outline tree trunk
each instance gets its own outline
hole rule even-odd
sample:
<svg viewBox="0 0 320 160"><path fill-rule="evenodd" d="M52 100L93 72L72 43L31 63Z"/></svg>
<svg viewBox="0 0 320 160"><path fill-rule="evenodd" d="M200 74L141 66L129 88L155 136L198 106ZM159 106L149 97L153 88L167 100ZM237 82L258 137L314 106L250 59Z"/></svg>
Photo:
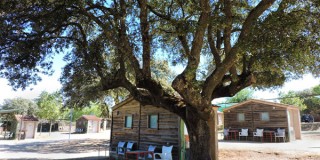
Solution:
<svg viewBox="0 0 320 160"><path fill-rule="evenodd" d="M41 135L42 131L42 121L40 119L40 134L38 135Z"/></svg>
<svg viewBox="0 0 320 160"><path fill-rule="evenodd" d="M218 144L217 129L216 125L217 115L213 109L211 112L209 118L207 121L201 119L197 112L194 110L187 109L187 113L186 124L188 128L188 132L190 140L190 160L194 160L198 159L205 160L218 160Z"/></svg>
<svg viewBox="0 0 320 160"><path fill-rule="evenodd" d="M51 135L52 125L52 120L50 120L49 135L50 136Z"/></svg>

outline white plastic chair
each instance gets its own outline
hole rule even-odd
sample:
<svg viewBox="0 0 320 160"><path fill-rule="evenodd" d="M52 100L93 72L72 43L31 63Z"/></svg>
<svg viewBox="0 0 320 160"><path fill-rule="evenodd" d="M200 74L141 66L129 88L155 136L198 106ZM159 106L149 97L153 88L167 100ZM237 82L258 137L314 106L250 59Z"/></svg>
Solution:
<svg viewBox="0 0 320 160"><path fill-rule="evenodd" d="M246 137L246 141L247 140L248 134L248 129L241 129L241 132L239 132L239 141L241 137Z"/></svg>
<svg viewBox="0 0 320 160"><path fill-rule="evenodd" d="M125 151L132 151L133 149L134 142L128 142L126 147Z"/></svg>
<svg viewBox="0 0 320 160"><path fill-rule="evenodd" d="M285 136L285 129L282 129L278 128L276 133L275 134L275 143L277 140L277 138L283 138L283 142L285 142L286 137Z"/></svg>
<svg viewBox="0 0 320 160"><path fill-rule="evenodd" d="M263 140L263 133L264 129L256 129L256 132L253 132L253 139L256 137L260 137L262 142Z"/></svg>
<svg viewBox="0 0 320 160"><path fill-rule="evenodd" d="M145 160L148 159L153 160L154 159L154 155L150 153L146 155L145 155L142 157L138 156L140 157L137 159L141 160ZM148 151L150 151L154 153L154 152L156 148L156 146L149 145L148 147Z"/></svg>
<svg viewBox="0 0 320 160"><path fill-rule="evenodd" d="M126 142L124 142L120 141L119 143L118 141L118 145L116 149L116 153L119 155L123 155L124 157L125 153L126 150L125 147Z"/></svg>
<svg viewBox="0 0 320 160"><path fill-rule="evenodd" d="M154 160L172 160L172 150L173 146L167 146L169 147L165 146L162 146L162 153L154 153ZM160 157L160 159L158 158L156 157Z"/></svg>
<svg viewBox="0 0 320 160"><path fill-rule="evenodd" d="M227 139L228 141L229 137L229 129L224 129L223 133L224 137L224 139Z"/></svg>

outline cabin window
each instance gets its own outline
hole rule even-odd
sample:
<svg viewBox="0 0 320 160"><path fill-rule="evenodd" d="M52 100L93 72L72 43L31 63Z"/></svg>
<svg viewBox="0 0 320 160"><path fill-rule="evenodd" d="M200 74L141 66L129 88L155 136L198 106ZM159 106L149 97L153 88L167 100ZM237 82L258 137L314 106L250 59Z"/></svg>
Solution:
<svg viewBox="0 0 320 160"><path fill-rule="evenodd" d="M158 114L151 114L153 115L149 115L148 118L148 128L154 129L158 129Z"/></svg>
<svg viewBox="0 0 320 160"><path fill-rule="evenodd" d="M132 115L126 115L125 118L125 128L132 128L132 126L133 120Z"/></svg>
<svg viewBox="0 0 320 160"><path fill-rule="evenodd" d="M244 122L245 120L245 114L243 113L239 113L238 112L237 117L238 122Z"/></svg>
<svg viewBox="0 0 320 160"><path fill-rule="evenodd" d="M269 113L267 112L262 112L260 116L262 121L269 121Z"/></svg>

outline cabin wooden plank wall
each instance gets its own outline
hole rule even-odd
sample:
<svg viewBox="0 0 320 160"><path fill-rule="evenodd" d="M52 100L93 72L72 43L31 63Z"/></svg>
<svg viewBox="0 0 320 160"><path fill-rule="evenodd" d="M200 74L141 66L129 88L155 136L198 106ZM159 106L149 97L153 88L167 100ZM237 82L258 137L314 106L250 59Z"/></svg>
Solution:
<svg viewBox="0 0 320 160"><path fill-rule="evenodd" d="M120 107L113 111L112 133L111 138L112 136L112 142L111 146L112 148L116 148L119 141L126 141L124 142L132 141L137 143L138 142L139 128L138 123L139 125L139 112L140 104L136 101L131 101L126 104ZM125 116L127 115L133 115L133 123L132 128L125 128Z"/></svg>
<svg viewBox="0 0 320 160"><path fill-rule="evenodd" d="M140 139L140 149L142 149L146 150L148 145L156 145L160 152L161 152L161 147L168 144L173 146L173 152L172 150L173 159L178 159L179 137L179 117L174 114L167 111L163 109L148 105L149 106L141 106L141 118ZM152 114L158 114L158 125L159 125L158 129L152 129L148 128L148 116Z"/></svg>
<svg viewBox="0 0 320 160"><path fill-rule="evenodd" d="M224 112L224 128L232 128L236 129L247 128L249 129L249 138L253 136L252 132L254 132L258 128L270 129L274 130L278 128L285 128L286 132L287 135L288 133L288 125L287 112L286 108L282 107L271 106L271 105L256 103L252 102L244 105L233 108ZM269 121L262 121L261 118L261 113L264 112L268 112L269 114ZM238 121L238 116L237 118L238 113L244 113L245 117L245 120L241 122Z"/></svg>
<svg viewBox="0 0 320 160"><path fill-rule="evenodd" d="M173 145L173 149L172 153L173 159L179 159L180 146L179 145L179 130L180 120L178 116L161 108L156 107L148 105L146 106L140 106L139 102L135 100L132 100L127 103L123 104L115 109L113 111L113 117L111 137L111 147L115 149L119 141L123 141L127 142L129 141L133 141L137 143L137 149L146 150L149 145L156 145L157 147L156 151L161 152L162 146L168 144ZM152 129L148 127L148 116L154 114L158 115L158 129ZM125 128L125 115L133 115L133 124L132 128Z"/></svg>

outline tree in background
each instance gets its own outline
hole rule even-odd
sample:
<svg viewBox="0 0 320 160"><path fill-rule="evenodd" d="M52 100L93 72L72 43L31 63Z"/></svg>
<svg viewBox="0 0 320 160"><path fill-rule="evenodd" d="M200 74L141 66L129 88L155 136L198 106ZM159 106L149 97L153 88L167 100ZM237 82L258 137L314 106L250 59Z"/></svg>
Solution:
<svg viewBox="0 0 320 160"><path fill-rule="evenodd" d="M62 106L62 98L59 92L49 93L45 91L43 91L40 95L38 99L37 98L37 103L39 107L39 109L37 113L37 116L42 120L44 119L49 121L50 124L49 135L51 134L52 124L52 123L58 119L59 119L60 114L60 110ZM42 130L42 124L40 124L41 128L40 129L40 133Z"/></svg>
<svg viewBox="0 0 320 160"><path fill-rule="evenodd" d="M14 88L24 88L39 81L39 73L51 73L51 59L57 52L66 54L65 59L68 63L64 69L61 80L68 106L86 106L81 104L93 99L99 99L106 96L110 90L119 89L125 90L135 99L145 105L152 105L163 108L181 117L186 124L190 139L190 159L218 159L216 124L216 118L210 102L214 99L221 97L231 97L241 90L249 86L262 88L267 87L281 86L286 80L297 78L305 73L311 72L319 76L319 36L320 32L319 21L319 0L292 1L282 0L239 1L219 0L215 1L207 0L190 1L136 0L115 0L111 1L99 0L67 0L63 1L41 0L1 0L0 5L0 76L7 78ZM173 78L171 85L175 93L168 91L159 80L153 76L153 67L159 59L164 59L172 65L181 65L184 70Z"/></svg>
<svg viewBox="0 0 320 160"><path fill-rule="evenodd" d="M32 101L28 99L22 98L14 98L12 99L5 99L3 104L2 109L8 110L9 109L17 109L20 111L16 112L20 114L35 115L38 109L38 105Z"/></svg>
<svg viewBox="0 0 320 160"><path fill-rule="evenodd" d="M312 114L312 115L320 118L320 85L319 85L312 88L301 91L294 92L292 91L285 95L288 97L294 97L292 98L288 98L284 100L288 102L283 102L283 103L295 105L300 107L301 108L300 106L302 106L302 113L307 114Z"/></svg>
<svg viewBox="0 0 320 160"><path fill-rule="evenodd" d="M295 92L291 91L287 92L289 93L280 93L280 103L292 105L299 107L300 111L302 111L306 109L307 107L304 103L304 99L300 98Z"/></svg>
<svg viewBox="0 0 320 160"><path fill-rule="evenodd" d="M234 96L230 98L227 98L225 103L239 103L253 98L254 90L253 90L249 88L246 88L244 89L239 92Z"/></svg>

